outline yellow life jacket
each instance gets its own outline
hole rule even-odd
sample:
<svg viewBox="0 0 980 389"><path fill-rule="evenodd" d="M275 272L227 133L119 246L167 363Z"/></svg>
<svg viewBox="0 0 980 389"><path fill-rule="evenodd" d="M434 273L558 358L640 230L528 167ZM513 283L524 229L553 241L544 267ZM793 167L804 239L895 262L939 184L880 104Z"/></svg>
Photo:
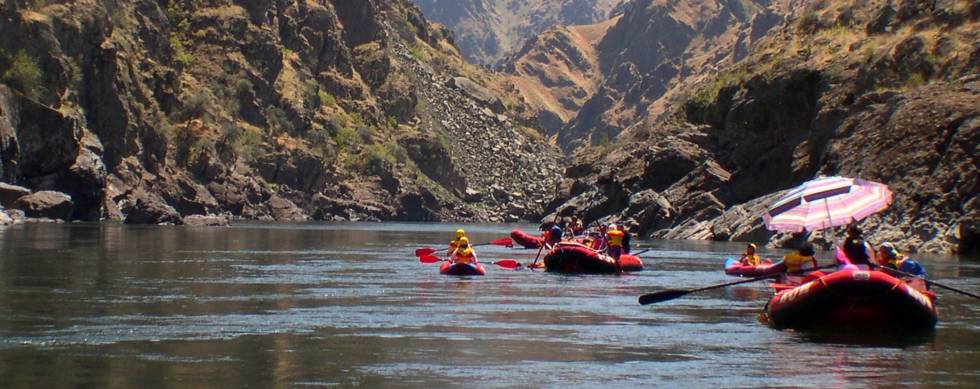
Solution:
<svg viewBox="0 0 980 389"><path fill-rule="evenodd" d="M474 251L471 247L467 247L464 249L458 249L454 252L453 257L453 262L458 263L467 264L474 263L476 259Z"/></svg>
<svg viewBox="0 0 980 389"><path fill-rule="evenodd" d="M744 264L748 266L757 266L762 262L758 254L750 255L743 253L740 261Z"/></svg>
<svg viewBox="0 0 980 389"><path fill-rule="evenodd" d="M611 247L622 247L624 234L623 231L615 230L611 230L607 232L608 238L607 246Z"/></svg>
<svg viewBox="0 0 980 389"><path fill-rule="evenodd" d="M786 266L788 272L798 272L802 270L802 265L809 263L813 264L816 259L812 256L805 256L795 251L784 256L784 263Z"/></svg>
<svg viewBox="0 0 980 389"><path fill-rule="evenodd" d="M900 254L896 254L895 258L889 258L887 264L888 267L898 270L900 267L903 261L906 259L904 255Z"/></svg>

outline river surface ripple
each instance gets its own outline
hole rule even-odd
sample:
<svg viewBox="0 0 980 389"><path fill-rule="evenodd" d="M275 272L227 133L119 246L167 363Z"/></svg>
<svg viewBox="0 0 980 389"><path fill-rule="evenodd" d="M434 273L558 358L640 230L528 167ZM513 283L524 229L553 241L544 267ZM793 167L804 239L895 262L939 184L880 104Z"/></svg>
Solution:
<svg viewBox="0 0 980 389"><path fill-rule="evenodd" d="M813 334L772 330L756 319L770 292L763 282L694 294L662 304L639 306L636 296L668 288L690 288L734 280L721 272L723 260L741 251L741 243L638 241L636 247L653 249L644 255L646 271L620 276L567 276L534 271L510 271L489 265L485 277L454 277L438 275L438 265L420 265L412 252L420 246L444 247L457 225L401 223L290 225L239 224L229 228L151 227L104 224L32 224L0 229L0 387L313 387L445 388L450 387L791 387L944 386L977 387L980 382L980 301L937 288L941 318L935 332L923 335ZM980 292L980 260L947 256L918 256L934 279L957 288ZM484 262L505 258L531 263L536 251L487 246L477 251ZM506 235L514 225L465 225L473 242L486 242ZM763 256L782 256L781 250L762 251Z"/></svg>

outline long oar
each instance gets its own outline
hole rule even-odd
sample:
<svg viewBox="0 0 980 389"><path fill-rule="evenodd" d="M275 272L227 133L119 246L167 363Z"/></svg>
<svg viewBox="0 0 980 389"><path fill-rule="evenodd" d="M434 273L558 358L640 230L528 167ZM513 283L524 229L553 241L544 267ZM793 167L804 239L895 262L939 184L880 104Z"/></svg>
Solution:
<svg viewBox="0 0 980 389"><path fill-rule="evenodd" d="M471 246L474 247L489 245L494 245L508 247L513 247L513 243L511 239L512 238L504 237L506 238L502 238L486 243L482 243L474 245Z"/></svg>
<svg viewBox="0 0 980 389"><path fill-rule="evenodd" d="M642 295L640 296L638 300L641 305L647 305L675 299L691 293L715 289L746 283L749 283L776 277L779 274L773 274L732 282L723 283L695 289L677 290L668 290Z"/></svg>
<svg viewBox="0 0 980 389"><path fill-rule="evenodd" d="M522 265L514 259L503 259L495 262L490 262L490 264L496 265L505 268L513 270L518 268ZM419 261L424 264L430 264L443 262L448 260L438 258L433 255L428 255L419 257Z"/></svg>
<svg viewBox="0 0 980 389"><path fill-rule="evenodd" d="M642 254L643 254L652 250L652 248L648 248L635 253L631 253L628 255L632 255L638 257Z"/></svg>
<svg viewBox="0 0 980 389"><path fill-rule="evenodd" d="M434 253L438 251L436 249L425 247L427 248L420 248L416 250L415 249L415 254L417 257L421 257L433 254Z"/></svg>
<svg viewBox="0 0 980 389"><path fill-rule="evenodd" d="M547 242L543 241L542 240L542 244L537 253L534 260L529 267L529 268L533 269L537 267L537 263L541 253L543 249L547 246ZM555 217L552 222L552 226L556 224L560 214L556 208L555 215ZM549 234L550 236L550 231Z"/></svg>
<svg viewBox="0 0 980 389"><path fill-rule="evenodd" d="M897 273L908 277L919 278L926 282L928 284L937 286L941 288L956 292L962 294L975 298L980 299L980 295L975 294L955 288L945 285L936 282L928 279L898 270L890 268L887 268L887 271ZM882 266L876 264L872 264L872 267L877 267L881 268Z"/></svg>

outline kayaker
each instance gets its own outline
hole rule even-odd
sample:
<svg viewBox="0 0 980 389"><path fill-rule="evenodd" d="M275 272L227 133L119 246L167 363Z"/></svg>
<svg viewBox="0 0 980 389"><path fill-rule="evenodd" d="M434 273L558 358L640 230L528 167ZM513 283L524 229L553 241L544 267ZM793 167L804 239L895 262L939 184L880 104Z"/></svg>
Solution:
<svg viewBox="0 0 980 389"><path fill-rule="evenodd" d="M756 266L760 265L761 261L760 257L756 254L756 250L757 246L753 243L747 245L745 252L743 252L739 261L742 265L751 266Z"/></svg>
<svg viewBox="0 0 980 389"><path fill-rule="evenodd" d="M451 256L454 253L458 246L460 239L465 238L465 231L462 229L457 229L455 233L455 238L449 244L449 249L447 252L447 256Z"/></svg>
<svg viewBox="0 0 980 389"><path fill-rule="evenodd" d="M468 264L475 264L478 262L474 250L469 244L468 238L464 236L458 240L458 246L452 254L450 258L453 263Z"/></svg>
<svg viewBox="0 0 980 389"><path fill-rule="evenodd" d="M622 253L624 233L614 224L610 224L606 235L608 248L607 254L618 261Z"/></svg>
<svg viewBox="0 0 980 389"><path fill-rule="evenodd" d="M875 258L874 251L871 245L864 239L862 230L854 224L848 226L845 241L842 247L844 253L850 263L856 266L860 269L869 270L873 264L877 262Z"/></svg>
<svg viewBox="0 0 980 389"><path fill-rule="evenodd" d="M890 268L899 271L924 278L926 277L926 272L923 266L915 261L898 252L894 245L890 243L884 243L879 247L877 260L879 265L883 267L887 273ZM896 275L900 275L899 273L889 272L889 274Z"/></svg>

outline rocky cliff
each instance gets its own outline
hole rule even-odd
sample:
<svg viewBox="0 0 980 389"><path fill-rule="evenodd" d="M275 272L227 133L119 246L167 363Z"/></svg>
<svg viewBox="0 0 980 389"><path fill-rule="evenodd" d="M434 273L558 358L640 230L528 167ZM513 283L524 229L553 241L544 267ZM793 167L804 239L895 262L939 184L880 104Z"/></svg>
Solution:
<svg viewBox="0 0 980 389"><path fill-rule="evenodd" d="M428 23L416 8L405 1L306 1L236 0L197 2L173 1L8 1L0 3L0 179L36 191L53 190L71 195L73 219L180 223L186 215L220 214L253 219L298 220L515 220L539 214L559 178L559 154L531 130L515 124L508 116L515 101L500 94L494 76L463 62L446 29Z"/></svg>
<svg viewBox="0 0 980 389"><path fill-rule="evenodd" d="M607 144L625 130L648 117L658 118L667 108L672 95L685 90L685 85L706 73L736 62L745 57L751 47L773 27L780 23L790 6L789 1L692 1L637 0L623 4L615 18L594 25L555 29L537 37L504 66L505 71L514 76L514 83L531 110L522 116L554 133L563 149L572 150L582 147Z"/></svg>
<svg viewBox="0 0 980 389"><path fill-rule="evenodd" d="M607 19L610 13L623 0L411 0L416 3L427 17L447 26L456 33L456 42L465 57L472 62L487 65L494 64L522 47L525 41L554 25L569 25L590 24Z"/></svg>
<svg viewBox="0 0 980 389"><path fill-rule="evenodd" d="M663 115L644 115L620 141L608 147L583 151L567 172L556 206L561 214L583 214L591 219L624 220L640 233L657 238L771 241L775 244L788 243L790 236L770 234L762 224L761 216L782 191L819 175L846 175L887 183L896 195L893 206L861 223L874 242L896 241L903 250L941 252L976 252L980 238L980 215L977 146L980 142L980 46L978 40L980 5L972 1L817 1L802 2L785 20L755 42L740 60L692 81L668 101ZM817 232L815 240L831 241L830 235Z"/></svg>

